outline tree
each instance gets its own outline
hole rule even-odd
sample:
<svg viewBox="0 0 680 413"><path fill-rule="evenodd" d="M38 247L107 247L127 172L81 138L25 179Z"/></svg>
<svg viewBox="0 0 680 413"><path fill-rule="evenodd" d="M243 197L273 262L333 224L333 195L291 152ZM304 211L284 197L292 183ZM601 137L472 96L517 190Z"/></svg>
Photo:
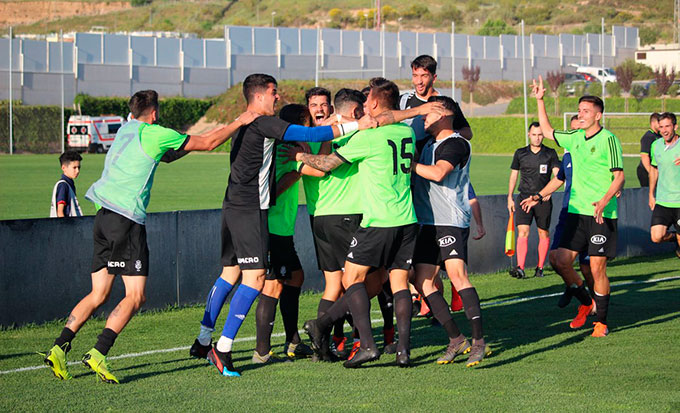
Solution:
<svg viewBox="0 0 680 413"><path fill-rule="evenodd" d="M671 68L670 71L664 66L659 69L654 70L654 75L656 82L656 86L659 94L662 98L662 110L665 111L666 109L666 104L665 100L668 91L675 79L675 72L674 68Z"/></svg>
<svg viewBox="0 0 680 413"><path fill-rule="evenodd" d="M629 65L622 65L616 67L617 83L621 88L624 92L624 111L627 112L629 111L628 100L630 93L634 76L633 68Z"/></svg>
<svg viewBox="0 0 680 413"><path fill-rule="evenodd" d="M472 67L464 66L462 69L463 79L468 83L468 87L470 95L470 112L472 113L473 94L480 77L480 67L476 66Z"/></svg>
<svg viewBox="0 0 680 413"><path fill-rule="evenodd" d="M565 77L564 73L556 71L555 72L549 71L546 76L546 79L550 87L552 93L555 100L555 116L559 115L559 99L558 90L560 86L564 83Z"/></svg>
<svg viewBox="0 0 680 413"><path fill-rule="evenodd" d="M516 34L516 31L510 26L508 26L506 22L502 20L494 20L488 19L476 34L483 36L498 36L502 34Z"/></svg>

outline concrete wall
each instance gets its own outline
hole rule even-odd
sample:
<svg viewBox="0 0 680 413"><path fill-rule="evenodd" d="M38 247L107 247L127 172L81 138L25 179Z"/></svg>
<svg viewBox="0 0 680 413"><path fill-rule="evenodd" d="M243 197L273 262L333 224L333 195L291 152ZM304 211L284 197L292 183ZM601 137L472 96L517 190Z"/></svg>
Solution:
<svg viewBox="0 0 680 413"><path fill-rule="evenodd" d="M65 317L72 308L90 289L90 280L92 249L92 229L94 217L0 221L0 242L3 252L0 256L0 326L39 322ZM220 210L201 210L149 214L147 229L150 252L150 269L147 292L147 309L202 302L220 270ZM512 261L502 253L507 222L506 197L502 195L480 197L487 234L481 241L469 240L469 269L471 273L486 273L504 270L510 267ZM627 189L620 199L618 249L619 257L644 255L669 251L670 245L654 245L649 239L649 226L651 213L647 207L647 192L643 189ZM304 288L310 290L323 290L323 277L317 267L306 206L299 206L295 242L306 276ZM533 268L536 264L537 232L532 228L526 268ZM110 312L123 295L122 281L116 280L110 302L99 311ZM554 198L552 227L556 224L562 193L557 193ZM475 234L475 224L470 230Z"/></svg>
<svg viewBox="0 0 680 413"><path fill-rule="evenodd" d="M451 56L455 55L456 64L455 79L462 80L461 67L469 65L480 65L482 80L522 80L522 41L524 45L528 79L553 70L568 70L568 63L599 65L601 37L597 34L577 35L563 34L558 36L532 35L522 38L514 35L486 36L455 34L452 43L451 33L385 32L370 30L350 30L278 28L225 26L225 37L220 39L175 38L93 33L75 33L70 41L62 43L17 38L11 41L13 84L13 97L20 99L26 104L59 104L61 87L57 80L63 66L65 103L69 104L78 92L98 96L128 96L136 90L152 88L165 96L205 97L218 95L253 72L266 72L282 79L314 79L316 74L317 35L319 40L320 78L370 78L382 73L384 55L386 78L410 78L410 61L421 53L435 56L439 63L438 75L441 80L451 80ZM605 66L612 67L633 55L638 43L638 28L612 26L612 34L604 35ZM9 59L0 59L0 77L8 79ZM0 39L0 56L9 56L10 39ZM0 80L0 100L9 97L9 82Z"/></svg>

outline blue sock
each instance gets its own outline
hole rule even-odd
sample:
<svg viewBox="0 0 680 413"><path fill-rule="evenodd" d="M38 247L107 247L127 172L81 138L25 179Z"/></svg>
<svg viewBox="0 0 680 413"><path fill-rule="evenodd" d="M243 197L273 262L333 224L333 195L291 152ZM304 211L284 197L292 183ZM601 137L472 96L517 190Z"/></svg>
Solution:
<svg viewBox="0 0 680 413"><path fill-rule="evenodd" d="M208 295L203 319L201 323L204 327L214 328L217 319L227 297L234 286L220 277L218 277L214 285Z"/></svg>
<svg viewBox="0 0 680 413"><path fill-rule="evenodd" d="M242 284L241 284L232 298L229 311L222 334L225 337L229 339L234 339L250 308L259 294L259 291L255 289Z"/></svg>

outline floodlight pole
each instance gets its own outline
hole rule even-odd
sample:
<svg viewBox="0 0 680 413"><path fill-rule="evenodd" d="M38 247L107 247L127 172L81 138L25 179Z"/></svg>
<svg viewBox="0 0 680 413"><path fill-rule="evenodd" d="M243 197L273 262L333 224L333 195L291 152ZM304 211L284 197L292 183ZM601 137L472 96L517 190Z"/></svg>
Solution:
<svg viewBox="0 0 680 413"><path fill-rule="evenodd" d="M527 89L526 85L527 81L526 76L526 66L525 43L525 29L524 31L525 24L523 19L521 22L521 29L522 51L522 64L523 86L524 110L524 121L525 125L524 130L527 131L528 129L528 116L527 93ZM528 145L528 136L529 135L525 134L525 145Z"/></svg>
<svg viewBox="0 0 680 413"><path fill-rule="evenodd" d="M451 24L451 77L452 75L451 84L451 98L455 100L455 22L452 21Z"/></svg>
<svg viewBox="0 0 680 413"><path fill-rule="evenodd" d="M604 17L601 20L601 43L600 47L601 51L601 59L602 81L602 98L603 104L605 101L605 96L606 88L605 86L606 82L606 78L604 68L605 68L604 57L604 45L605 43L604 39L605 33L605 28ZM602 121L604 126L605 117L604 111L602 114Z"/></svg>
<svg viewBox="0 0 680 413"><path fill-rule="evenodd" d="M315 67L315 87L318 87L319 83L319 54L320 32L320 28L321 27L317 26L316 41L316 46Z"/></svg>
<svg viewBox="0 0 680 413"><path fill-rule="evenodd" d="M386 62L385 41L385 23L381 24L381 31L380 35L381 37L381 41L382 73L382 77L385 78L386 76Z"/></svg>
<svg viewBox="0 0 680 413"><path fill-rule="evenodd" d="M13 107L12 84L12 56L13 52L12 48L13 44L12 37L13 39L13 30L10 25L9 32L9 95L9 154L12 155L13 153Z"/></svg>
<svg viewBox="0 0 680 413"><path fill-rule="evenodd" d="M61 151L63 154L65 150L65 139L64 132L65 134L64 115L65 117L64 110L64 67L63 60L64 56L63 51L63 31L61 28L59 37L60 43L60 74L61 96Z"/></svg>

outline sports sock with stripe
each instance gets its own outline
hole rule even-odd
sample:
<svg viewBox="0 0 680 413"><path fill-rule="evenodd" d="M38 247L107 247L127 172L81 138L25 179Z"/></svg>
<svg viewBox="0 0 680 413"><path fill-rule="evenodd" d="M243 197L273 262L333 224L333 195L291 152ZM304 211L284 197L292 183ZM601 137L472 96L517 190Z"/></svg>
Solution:
<svg viewBox="0 0 680 413"><path fill-rule="evenodd" d="M478 340L483 338L483 334L481 310L479 298L475 288L473 286L459 291L464 306L464 310L466 317L470 322L471 328L471 335L473 339Z"/></svg>
<svg viewBox="0 0 680 413"><path fill-rule="evenodd" d="M203 319L201 323L204 326L210 329L214 329L216 321L228 295L233 288L233 285L229 283L222 278L218 277L208 295Z"/></svg>
<svg viewBox="0 0 680 413"><path fill-rule="evenodd" d="M260 295L256 309L256 347L255 349L259 355L264 356L268 354L271 349L271 336L273 329L275 319L276 309L279 299L262 294Z"/></svg>
<svg viewBox="0 0 680 413"><path fill-rule="evenodd" d="M607 323L607 317L608 309L610 298L610 294L602 295L595 293L594 299L596 304L597 320L599 322L606 325Z"/></svg>
<svg viewBox="0 0 680 413"><path fill-rule="evenodd" d="M258 290L243 284L241 284L236 291L231 301L229 312L223 329L222 336L218 342L218 351L225 352L231 351L233 340L241 326L253 303L259 294Z"/></svg>
<svg viewBox="0 0 680 413"><path fill-rule="evenodd" d="M301 291L301 287L292 286L284 284L279 301L279 305L285 332L286 338L286 342L297 344L301 342L298 331L299 309L299 299Z"/></svg>
<svg viewBox="0 0 680 413"><path fill-rule="evenodd" d="M449 338L452 339L460 336L460 331L452 317L447 304L440 291L436 291L427 296L428 303L435 318L444 328Z"/></svg>
<svg viewBox="0 0 680 413"><path fill-rule="evenodd" d="M394 293L394 306L396 315L398 335L397 351L404 351L408 352L410 349L410 337L412 308L412 302L410 292L407 288ZM362 346L364 339L362 335Z"/></svg>

